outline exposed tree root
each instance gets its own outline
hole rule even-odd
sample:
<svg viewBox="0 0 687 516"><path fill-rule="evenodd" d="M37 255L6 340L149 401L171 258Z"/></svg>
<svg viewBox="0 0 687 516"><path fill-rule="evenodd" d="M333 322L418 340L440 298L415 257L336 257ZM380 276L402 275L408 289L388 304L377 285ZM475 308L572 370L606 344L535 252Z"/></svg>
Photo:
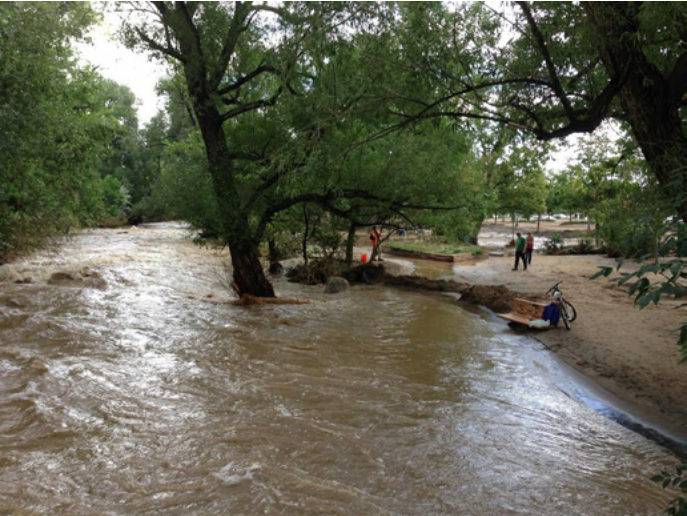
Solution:
<svg viewBox="0 0 687 516"><path fill-rule="evenodd" d="M267 304L290 305L296 305L307 304L311 301L301 299L273 298L256 297L248 294L244 294L238 299L227 303L236 306L262 305Z"/></svg>

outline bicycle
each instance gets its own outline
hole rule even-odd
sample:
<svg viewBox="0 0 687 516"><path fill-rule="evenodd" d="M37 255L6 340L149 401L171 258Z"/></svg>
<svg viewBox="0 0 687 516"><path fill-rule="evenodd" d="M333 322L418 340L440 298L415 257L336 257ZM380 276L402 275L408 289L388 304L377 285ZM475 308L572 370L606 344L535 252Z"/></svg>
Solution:
<svg viewBox="0 0 687 516"><path fill-rule="evenodd" d="M570 323L576 320L577 316L576 310L572 304L564 298L559 286L562 282L561 280L547 291L547 295L552 292L554 298L559 302L559 308L563 322L567 330L570 330Z"/></svg>

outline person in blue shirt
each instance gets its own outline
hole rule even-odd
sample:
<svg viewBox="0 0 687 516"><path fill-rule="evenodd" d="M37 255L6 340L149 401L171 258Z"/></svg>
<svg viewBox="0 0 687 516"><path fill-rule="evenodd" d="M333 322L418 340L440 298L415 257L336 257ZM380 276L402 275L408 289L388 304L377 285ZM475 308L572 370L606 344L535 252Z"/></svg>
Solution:
<svg viewBox="0 0 687 516"><path fill-rule="evenodd" d="M548 321L551 326L557 326L559 322L560 316L559 300L554 300L553 302L546 306L544 310L542 315L542 319Z"/></svg>

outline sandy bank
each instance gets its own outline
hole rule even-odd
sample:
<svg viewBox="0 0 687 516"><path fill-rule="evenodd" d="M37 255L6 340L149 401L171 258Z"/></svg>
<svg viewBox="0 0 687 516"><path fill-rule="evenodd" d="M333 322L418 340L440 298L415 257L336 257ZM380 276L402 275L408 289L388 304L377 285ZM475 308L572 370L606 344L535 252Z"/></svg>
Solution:
<svg viewBox="0 0 687 516"><path fill-rule="evenodd" d="M545 294L549 287L561 280L563 293L576 307L578 316L570 332L563 329L533 334L566 362L619 398L642 406L649 413L657 411L687 438L687 364L680 364L677 344L677 331L685 316L684 309L676 309L678 303L673 300L662 300L659 306L652 305L642 310L636 307L623 289L606 279L588 280L600 265L615 265L614 260L599 255L562 257L535 255L529 270L512 271L513 259L509 257L493 257L471 266L453 266L453 277L456 281L486 285L502 285L528 296L547 300ZM628 264L621 270L629 270L634 264Z"/></svg>

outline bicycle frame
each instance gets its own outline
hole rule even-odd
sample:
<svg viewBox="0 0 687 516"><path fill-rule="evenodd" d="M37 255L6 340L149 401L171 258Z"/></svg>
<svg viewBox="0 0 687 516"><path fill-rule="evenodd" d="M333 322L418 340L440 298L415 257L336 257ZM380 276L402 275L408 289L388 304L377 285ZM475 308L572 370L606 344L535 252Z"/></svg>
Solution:
<svg viewBox="0 0 687 516"><path fill-rule="evenodd" d="M574 321L577 317L577 312L573 305L563 297L562 293L559 286L562 282L561 280L547 291L547 294L552 293L554 297L559 303L559 309L566 329L570 330L570 323Z"/></svg>

